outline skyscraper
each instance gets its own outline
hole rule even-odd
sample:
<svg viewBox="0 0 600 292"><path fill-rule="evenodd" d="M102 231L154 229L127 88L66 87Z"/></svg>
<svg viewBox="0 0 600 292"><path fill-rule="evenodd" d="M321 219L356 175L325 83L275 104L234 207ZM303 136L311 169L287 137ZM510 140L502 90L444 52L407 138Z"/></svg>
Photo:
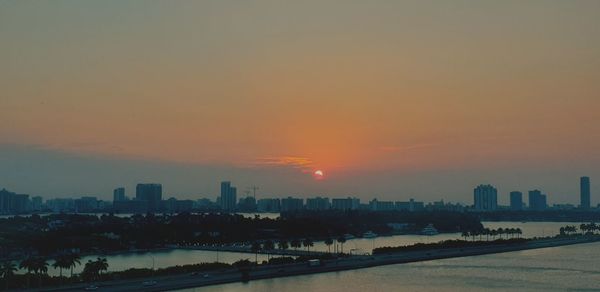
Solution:
<svg viewBox="0 0 600 292"><path fill-rule="evenodd" d="M491 185L480 185L474 189L474 206L475 210L484 211L494 210L497 209L497 189Z"/></svg>
<svg viewBox="0 0 600 292"><path fill-rule="evenodd" d="M116 188L113 192L113 202L118 201L124 201L126 200L125 195L125 189L122 187L118 188Z"/></svg>
<svg viewBox="0 0 600 292"><path fill-rule="evenodd" d="M522 210L523 208L523 196L522 192L516 191L514 191L510 193L510 206L511 210Z"/></svg>
<svg viewBox="0 0 600 292"><path fill-rule="evenodd" d="M142 201L148 201L148 212L154 212L159 210L162 199L162 184L138 184L136 187L136 199Z"/></svg>
<svg viewBox="0 0 600 292"><path fill-rule="evenodd" d="M219 202L220 202L221 208L224 211L232 212L236 210L237 198L237 190L235 187L231 187L231 182L227 181L223 181L222 183L221 181L221 194Z"/></svg>
<svg viewBox="0 0 600 292"><path fill-rule="evenodd" d="M581 177L580 180L580 207L583 209L589 209L591 205L590 198L590 192L591 194L590 187L590 178L588 177Z"/></svg>
<svg viewBox="0 0 600 292"><path fill-rule="evenodd" d="M542 192L538 190L532 190L534 191L529 191L529 209L534 210L545 210L547 207L547 198L545 194L542 194Z"/></svg>

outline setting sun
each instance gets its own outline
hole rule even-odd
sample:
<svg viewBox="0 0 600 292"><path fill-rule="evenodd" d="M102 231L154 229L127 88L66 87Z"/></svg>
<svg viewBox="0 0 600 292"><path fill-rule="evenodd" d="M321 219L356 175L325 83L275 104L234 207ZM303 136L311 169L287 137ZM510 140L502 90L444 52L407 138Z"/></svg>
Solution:
<svg viewBox="0 0 600 292"><path fill-rule="evenodd" d="M314 177L317 179L323 179L324 177L324 172L321 170L316 170L314 173Z"/></svg>

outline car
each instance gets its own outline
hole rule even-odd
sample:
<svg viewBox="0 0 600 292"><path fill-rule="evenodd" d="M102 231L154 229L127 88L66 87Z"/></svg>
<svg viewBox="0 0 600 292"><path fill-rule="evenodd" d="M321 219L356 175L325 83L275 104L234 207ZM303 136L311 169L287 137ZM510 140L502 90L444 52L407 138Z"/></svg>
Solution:
<svg viewBox="0 0 600 292"><path fill-rule="evenodd" d="M86 287L85 288L86 291L91 291L96 290L100 287L94 285L90 285Z"/></svg>
<svg viewBox="0 0 600 292"><path fill-rule="evenodd" d="M145 286L152 286L157 284L157 281L151 280L147 281L144 281L143 284Z"/></svg>

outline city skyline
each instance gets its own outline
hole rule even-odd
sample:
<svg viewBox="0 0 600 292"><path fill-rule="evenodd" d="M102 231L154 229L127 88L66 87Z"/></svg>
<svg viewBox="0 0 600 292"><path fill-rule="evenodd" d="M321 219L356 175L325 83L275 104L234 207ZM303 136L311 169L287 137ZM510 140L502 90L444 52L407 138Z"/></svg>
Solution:
<svg viewBox="0 0 600 292"><path fill-rule="evenodd" d="M20 1L0 2L0 34L4 42L0 49L0 163L0 187L48 196L89 194L109 198L115 185L130 187L141 181L161 181L168 192L176 195L219 194L212 181L233 180L241 186L260 185L264 194L291 194L305 197L314 194L349 195L403 200L413 197L428 200L470 201L472 186L482 183L495 184L503 195L513 190L543 189L552 200L578 204L579 187L571 182L581 176L600 177L600 124L596 122L600 95L597 25L599 2L521 1L435 3L426 1L407 1L368 3L361 1L304 1L285 5L269 2L239 4L181 2L167 6L150 2L124 4L118 1L31 3ZM592 184L592 194L600 191Z"/></svg>
<svg viewBox="0 0 600 292"><path fill-rule="evenodd" d="M257 197L255 191L261 188L253 185L243 191L244 195L237 196L237 187L233 186L231 181L220 181L220 193L211 203L211 196L197 196L182 198L172 194L163 196L163 186L159 183L137 183L135 189L135 196L127 196L126 188L121 186L113 190L112 205L109 200L104 200L95 196L84 196L73 198L44 198L40 196L31 196L27 194L18 194L2 188L2 192L10 194L24 198L28 203L23 203L19 210L40 211L41 209L30 209L26 204L41 205L43 199L50 201L57 200L61 201L94 200L97 204L102 202L103 208L113 206L115 210L132 210L136 212L146 209L150 212L155 212L164 207L164 202L185 202L186 210L192 210L192 201L201 202L209 202L219 209L228 212L234 212L264 200L300 200L301 204L305 199L307 208L312 205L319 205L322 210L323 202L319 203L314 201L330 200L330 196L326 194L304 196L276 195L263 195ZM578 205L567 202L549 202L547 194L538 189L528 190L528 204L523 201L523 192L515 190L509 192L507 198L507 204L498 203L498 190L494 185L486 184L480 184L474 188L472 204L466 202L454 201L443 198L427 202L423 201L420 204L427 203L433 207L449 208L455 211L454 206L459 207L463 210L470 209L477 212L482 212L501 210L545 210L549 208L561 210L575 209L586 210L597 207L591 205L591 182L590 177L580 177L580 204ZM396 198L391 200L382 200L378 197L372 197L368 199L369 205L381 203L379 210L387 210L392 203L391 209L398 208L393 205L412 203L416 198L411 197L408 201ZM9 198L1 197L0 202L0 212L6 212L11 205ZM362 196L349 195L345 197L331 197L332 200L340 200L351 199L359 201ZM135 202L145 203L140 205ZM377 207L371 207L377 211ZM500 198L504 197L500 193ZM441 206L436 205L441 202Z"/></svg>

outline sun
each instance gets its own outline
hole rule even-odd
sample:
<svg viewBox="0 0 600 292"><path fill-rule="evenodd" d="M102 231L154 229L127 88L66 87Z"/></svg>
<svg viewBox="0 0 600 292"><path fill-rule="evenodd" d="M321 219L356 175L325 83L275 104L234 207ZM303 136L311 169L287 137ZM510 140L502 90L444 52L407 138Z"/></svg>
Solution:
<svg viewBox="0 0 600 292"><path fill-rule="evenodd" d="M315 170L313 174L316 179L323 179L324 177L324 172L321 170Z"/></svg>

